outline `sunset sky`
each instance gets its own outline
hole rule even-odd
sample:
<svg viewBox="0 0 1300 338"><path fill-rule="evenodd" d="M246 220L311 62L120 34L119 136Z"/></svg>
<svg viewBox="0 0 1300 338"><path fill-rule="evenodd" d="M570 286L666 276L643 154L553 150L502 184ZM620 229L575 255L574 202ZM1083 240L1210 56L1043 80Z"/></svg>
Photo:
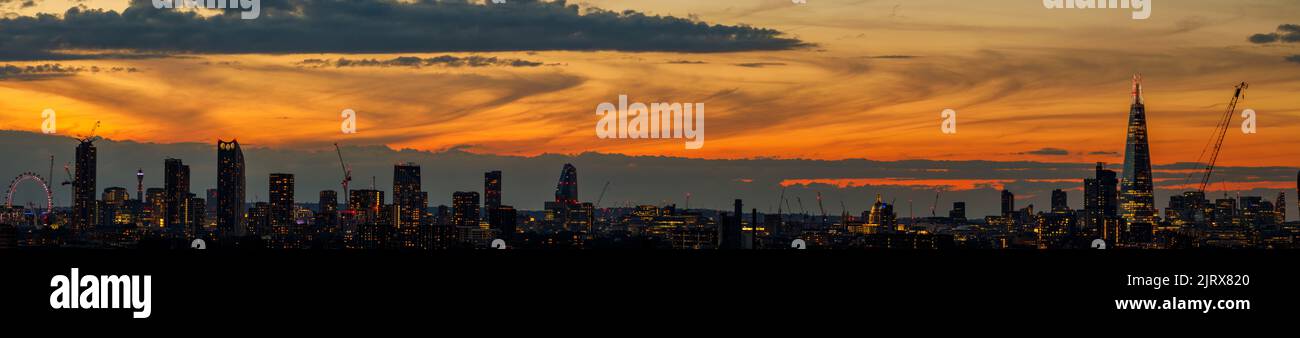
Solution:
<svg viewBox="0 0 1300 338"><path fill-rule="evenodd" d="M237 137L247 147L310 151L332 150L331 143L435 151L454 149L478 154L527 156L589 152L716 159L753 158L1069 162L1122 162L1132 73L1143 73L1154 164L1195 161L1238 82L1252 83L1242 107L1259 111L1259 134L1247 135L1229 130L1222 165L1300 167L1300 56L1300 34L1278 26L1300 23L1300 2L1285 0L1227 1L1154 1L1151 19L1133 20L1128 9L1049 10L1039 0L971 1L810 0L799 6L788 0L593 0L569 3L582 7L679 17L720 25L773 29L783 34L748 45L677 44L673 41L637 41L645 34L608 32L614 39L577 49L532 38L549 32L513 36L524 49L490 43L512 39L510 28L477 46L471 38L454 48L419 45L377 45L351 52L321 35L320 45L260 43L252 22L222 21L229 34L185 35L176 39L148 40L158 30L193 30L192 22L150 21L147 29L82 33L60 19L71 6L122 11L130 4L125 0L1 2L0 63L20 69L0 75L0 130L39 132L44 108L57 110L60 135L84 134L95 121L103 121L98 134L113 140L152 143L205 142ZM601 140L594 133L596 105L616 101L624 93L634 102L705 102L705 146L698 150L684 150L682 140ZM413 66L395 62L400 57L434 58L447 55L443 60L493 60L476 67L436 61ZM359 134L341 135L339 115L344 108L359 112ZM939 113L948 107L959 112L957 135L941 134ZM481 21L431 35L489 31L500 22ZM272 5L314 3L308 0L263 0L263 20L277 20ZM301 22L330 14L321 8L294 14ZM57 63L62 71L21 71L22 67ZM1255 34L1277 34L1277 43L1251 42ZM506 6L537 6L530 1L510 0ZM642 22L630 20L619 27L639 28ZM369 20L390 20L379 10ZM58 16L34 20L37 12Z"/></svg>

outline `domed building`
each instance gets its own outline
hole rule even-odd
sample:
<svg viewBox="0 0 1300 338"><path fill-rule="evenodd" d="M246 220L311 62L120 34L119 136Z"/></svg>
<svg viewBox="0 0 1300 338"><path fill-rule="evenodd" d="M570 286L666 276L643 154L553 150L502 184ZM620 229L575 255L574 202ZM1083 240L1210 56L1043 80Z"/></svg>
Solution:
<svg viewBox="0 0 1300 338"><path fill-rule="evenodd" d="M882 202L882 196L877 193L875 202L871 208L867 217L867 221L863 230L867 233L875 233L884 230L893 230L896 225L896 216L894 213L892 204Z"/></svg>

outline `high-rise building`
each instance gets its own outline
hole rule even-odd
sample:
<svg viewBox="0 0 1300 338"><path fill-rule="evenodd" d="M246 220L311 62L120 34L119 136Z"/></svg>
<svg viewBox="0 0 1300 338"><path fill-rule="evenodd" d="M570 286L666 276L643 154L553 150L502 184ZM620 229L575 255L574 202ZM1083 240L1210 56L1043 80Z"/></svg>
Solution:
<svg viewBox="0 0 1300 338"><path fill-rule="evenodd" d="M952 209L949 213L949 218L958 221L963 221L967 220L966 211L966 202L954 202Z"/></svg>
<svg viewBox="0 0 1300 338"><path fill-rule="evenodd" d="M717 234L718 242L718 248L723 249L739 249L743 248L742 236L743 224L743 203L741 199L736 199L734 202L734 209L732 215L724 215L721 221L718 225Z"/></svg>
<svg viewBox="0 0 1300 338"><path fill-rule="evenodd" d="M202 223L202 227L212 230L216 229L218 217L217 216L217 212L219 204L219 189L206 189L206 198L204 201L204 218Z"/></svg>
<svg viewBox="0 0 1300 338"><path fill-rule="evenodd" d="M1279 192L1274 206L1275 208L1275 224L1282 224L1286 222L1287 209L1286 202L1285 191Z"/></svg>
<svg viewBox="0 0 1300 338"><path fill-rule="evenodd" d="M578 204L578 181L576 169L572 164L565 164L562 171L556 190L555 197L555 201L563 205L574 205Z"/></svg>
<svg viewBox="0 0 1300 338"><path fill-rule="evenodd" d="M332 190L324 190L319 193L319 211L316 215L316 226L323 228L332 228L337 226L339 221L338 216L338 203L337 193Z"/></svg>
<svg viewBox="0 0 1300 338"><path fill-rule="evenodd" d="M136 174L137 180L137 200L142 203L144 202L144 189L143 185L144 175L142 168L138 169Z"/></svg>
<svg viewBox="0 0 1300 338"><path fill-rule="evenodd" d="M1132 84L1132 101L1129 117L1123 174L1120 184L1119 198L1121 217L1128 223L1142 223L1151 224L1155 222L1155 213L1154 191L1145 107L1142 92L1140 75L1135 75Z"/></svg>
<svg viewBox="0 0 1300 338"><path fill-rule="evenodd" d="M1096 166L1094 178L1085 179L1085 195L1084 208L1085 212L1091 215L1096 215L1100 217L1118 217L1118 194L1117 189L1118 181L1116 172L1105 169L1105 163L1098 162Z"/></svg>
<svg viewBox="0 0 1300 338"><path fill-rule="evenodd" d="M133 222L132 216L128 204L130 200L130 195L124 187L110 187L103 190L102 201L99 211L100 220L96 223L102 226L122 226Z"/></svg>
<svg viewBox="0 0 1300 338"><path fill-rule="evenodd" d="M190 176L189 165L184 165L181 159L169 158L165 160L164 169L165 209L164 214L165 228L177 230L185 228L188 224L188 216L190 189Z"/></svg>
<svg viewBox="0 0 1300 338"><path fill-rule="evenodd" d="M240 236L246 230L244 216L246 208L246 186L245 163L241 148L237 140L225 142L218 139L217 182L216 221L218 230L225 236Z"/></svg>
<svg viewBox="0 0 1300 338"><path fill-rule="evenodd" d="M366 223L376 221L381 213L385 202L385 196L383 191L371 189L363 189L359 190L351 190L349 194L348 209L356 213L356 221L360 223Z"/></svg>
<svg viewBox="0 0 1300 338"><path fill-rule="evenodd" d="M425 203L421 197L421 181L420 166L414 163L402 163L394 166L393 187L393 204L398 217L395 224L400 228L414 228L418 226L422 216Z"/></svg>
<svg viewBox="0 0 1300 338"><path fill-rule="evenodd" d="M146 200L145 202L147 214L146 220L149 228L163 228L166 224L166 216L167 196L166 189L160 188L148 188L146 191Z"/></svg>
<svg viewBox="0 0 1300 338"><path fill-rule="evenodd" d="M489 209L489 219L490 229L498 231L500 238L508 238L516 232L518 214L515 208L511 206L503 205L495 208Z"/></svg>
<svg viewBox="0 0 1300 338"><path fill-rule="evenodd" d="M286 173L271 173L269 180L269 189L270 223L272 227L283 226L288 226L294 224L294 175Z"/></svg>
<svg viewBox="0 0 1300 338"><path fill-rule="evenodd" d="M501 202L502 192L502 171L490 171L484 173L484 208L486 211L490 228L495 229L500 229L504 228L504 224L499 224L498 222L509 218L508 215L497 215L497 213L503 210ZM511 224L507 227L510 229L501 232L506 234L513 233L514 225L514 220L510 220ZM509 208L510 212L514 212L514 208Z"/></svg>
<svg viewBox="0 0 1300 338"><path fill-rule="evenodd" d="M466 227L479 227L479 206L480 200L478 192L455 192L453 195L453 206L452 223L457 226Z"/></svg>
<svg viewBox="0 0 1300 338"><path fill-rule="evenodd" d="M269 203L263 202L256 202L249 208L246 226L246 235L258 236L271 234L271 207Z"/></svg>
<svg viewBox="0 0 1300 338"><path fill-rule="evenodd" d="M1010 217L1016 212L1015 207L1015 198L1014 194L1009 191L1005 189L1001 191L1001 213L1002 217Z"/></svg>
<svg viewBox="0 0 1300 338"><path fill-rule="evenodd" d="M71 225L74 230L90 229L96 221L96 199L95 195L97 191L96 179L97 171L97 148L93 145L94 137L80 142L76 149L75 160L76 164L73 185L73 215Z"/></svg>
<svg viewBox="0 0 1300 338"><path fill-rule="evenodd" d="M502 200L502 171L490 171L485 173L484 205L489 210L493 210L501 206Z"/></svg>
<svg viewBox="0 0 1300 338"><path fill-rule="evenodd" d="M1051 194L1051 211L1055 213L1066 212L1071 210L1068 204L1068 197L1067 193L1063 190L1059 189L1054 189Z"/></svg>

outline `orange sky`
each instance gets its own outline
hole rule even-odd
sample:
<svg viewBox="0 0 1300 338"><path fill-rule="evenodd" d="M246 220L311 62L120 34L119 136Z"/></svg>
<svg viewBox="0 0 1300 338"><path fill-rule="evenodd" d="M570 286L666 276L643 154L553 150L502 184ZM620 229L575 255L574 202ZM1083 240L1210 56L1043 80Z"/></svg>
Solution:
<svg viewBox="0 0 1300 338"><path fill-rule="evenodd" d="M723 53L526 52L455 54L506 57L547 63L535 68L304 68L295 65L305 59L428 57L435 54L341 55L205 55L166 59L58 61L65 66L134 67L138 72L101 72L31 81L0 80L0 129L40 131L42 109L57 110L61 134L83 133L98 119L103 137L146 142L205 142L236 137L246 145L325 150L333 142L433 150L457 147L481 153L526 155L591 151L707 158L748 158L1020 160L1059 162L1121 162L1131 73L1144 73L1154 163L1194 162L1238 81L1253 83L1243 106L1259 111L1259 134L1244 135L1231 129L1220 163L1235 166L1300 166L1300 149L1293 146L1300 134L1300 64L1283 62L1284 55L1300 54L1295 45L1257 46L1245 39L1300 17L1300 2L1267 0L1250 7L1223 1L1158 1L1150 20L1134 21L1125 11L1048 11L1037 1L954 2L950 1L811 1L798 7L784 0L715 2L606 0L587 3L607 9L635 9L656 14L693 15L712 23L746 23L785 31L817 47L791 51ZM637 102L705 102L705 148L685 151L681 140L600 140L594 133L596 105L616 101L620 93ZM360 114L358 135L341 135L339 112L350 107ZM942 135L938 113L947 108L959 111L959 134ZM1032 155L1042 148L1065 149L1069 155ZM29 11L67 8L56 0ZM89 1L90 6L113 6L116 1ZM19 66L53 62L7 62ZM874 58L901 54L912 58Z"/></svg>

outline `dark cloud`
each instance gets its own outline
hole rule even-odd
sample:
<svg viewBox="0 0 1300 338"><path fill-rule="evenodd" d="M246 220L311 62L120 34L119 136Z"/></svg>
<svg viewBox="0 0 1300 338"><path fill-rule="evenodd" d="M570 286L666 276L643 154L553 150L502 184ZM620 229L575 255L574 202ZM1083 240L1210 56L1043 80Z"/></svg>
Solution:
<svg viewBox="0 0 1300 338"><path fill-rule="evenodd" d="M27 8L34 7L39 3L34 0L0 0L0 6L9 6L13 4L17 4L19 8Z"/></svg>
<svg viewBox="0 0 1300 338"><path fill-rule="evenodd" d="M1031 155L1054 156L1064 156L1069 155L1069 151L1064 149L1054 148L1049 147L1031 151L1019 153L1025 155Z"/></svg>
<svg viewBox="0 0 1300 338"><path fill-rule="evenodd" d="M736 64L736 66L752 68L760 68L772 66L782 66L786 65L785 63L765 62L756 62L754 63L744 63Z"/></svg>
<svg viewBox="0 0 1300 338"><path fill-rule="evenodd" d="M431 0L408 2L393 0L357 1L329 0L263 0L259 19L241 20L237 8L207 18L192 12L153 8L151 0L135 0L122 12L72 7L62 17L46 14L0 19L0 60L33 60L66 58L58 49L121 50L172 53L382 53L464 51L589 50L707 52L792 49L808 45L779 31L742 25L712 25L686 18L642 14L635 11L614 12L595 8L582 9L564 1L512 0L505 4L475 4L462 0Z"/></svg>
<svg viewBox="0 0 1300 338"><path fill-rule="evenodd" d="M1300 25L1294 24L1284 24L1279 26L1275 32L1269 33L1254 34L1248 38L1250 42L1258 44L1265 44L1278 42L1291 43L1300 42Z"/></svg>
<svg viewBox="0 0 1300 338"><path fill-rule="evenodd" d="M1300 55L1291 55L1293 56L1288 56L1286 59L1286 61L1294 63L1300 63Z"/></svg>
<svg viewBox="0 0 1300 338"><path fill-rule="evenodd" d="M0 81L9 80L37 80L68 76L84 72L90 72L94 73L105 72L137 72L136 68L115 67L107 68L103 68L96 66L85 67L79 66L67 66L60 64L42 64L36 65L21 66L7 65L0 66Z"/></svg>
<svg viewBox="0 0 1300 338"><path fill-rule="evenodd" d="M666 62L669 64L706 64L708 63L703 61L683 60L674 60Z"/></svg>
<svg viewBox="0 0 1300 338"><path fill-rule="evenodd" d="M298 63L299 66L311 68L332 67L409 67L414 68L434 66L451 67L488 67L492 66L509 67L534 67L543 66L544 63L518 59L476 56L458 57L447 55L425 58L405 56L385 60L371 59L354 59L340 58L336 60L324 59L307 59Z"/></svg>
<svg viewBox="0 0 1300 338"><path fill-rule="evenodd" d="M1119 155L1119 153L1114 151L1094 151L1089 153L1089 155L1100 155L1115 156Z"/></svg>

